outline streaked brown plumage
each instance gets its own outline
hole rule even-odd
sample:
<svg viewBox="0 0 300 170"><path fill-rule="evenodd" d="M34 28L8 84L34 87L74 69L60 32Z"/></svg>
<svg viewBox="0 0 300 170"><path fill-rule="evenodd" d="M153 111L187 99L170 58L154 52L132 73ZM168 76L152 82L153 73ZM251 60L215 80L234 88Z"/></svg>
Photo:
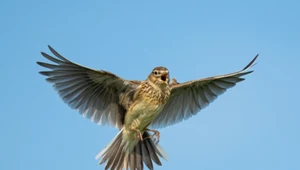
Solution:
<svg viewBox="0 0 300 170"><path fill-rule="evenodd" d="M179 83L173 78L171 84L168 70L164 67L155 67L146 80L142 81L137 81L125 80L109 72L100 70L100 71L81 66L66 59L49 46L50 51L57 57L54 57L42 52L43 56L55 64L50 64L41 62L36 63L51 70L39 72L48 77L46 80L51 83L61 97L71 108L76 109L84 116L99 124L110 124L121 130L108 146L97 155L97 159L101 159L100 164L106 163L105 169L120 169L143 170L144 163L149 169L153 169L153 162L160 166L161 164L159 157L166 159L166 156L158 144L159 138L159 131L148 129L148 127L156 128L160 128L174 124L186 119L194 115L214 100L218 96L237 83L244 80L243 76L252 72L246 70L253 65L258 55L242 70L234 73L191 81L183 83ZM154 133L151 136L149 132Z"/></svg>

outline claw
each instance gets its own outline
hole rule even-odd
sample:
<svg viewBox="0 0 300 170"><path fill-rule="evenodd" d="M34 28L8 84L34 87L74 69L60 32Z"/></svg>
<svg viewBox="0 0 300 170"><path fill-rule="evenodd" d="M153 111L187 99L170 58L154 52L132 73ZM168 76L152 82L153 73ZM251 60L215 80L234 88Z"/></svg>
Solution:
<svg viewBox="0 0 300 170"><path fill-rule="evenodd" d="M153 140L157 145L159 143L160 137L160 132L156 130L148 129L145 130L150 131L154 133L147 138L154 138L154 140ZM156 138L153 137L157 136L156 137Z"/></svg>

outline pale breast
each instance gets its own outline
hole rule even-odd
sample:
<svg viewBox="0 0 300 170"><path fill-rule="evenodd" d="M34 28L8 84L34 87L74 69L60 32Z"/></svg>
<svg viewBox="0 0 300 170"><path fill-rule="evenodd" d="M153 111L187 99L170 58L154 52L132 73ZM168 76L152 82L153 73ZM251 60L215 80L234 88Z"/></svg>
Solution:
<svg viewBox="0 0 300 170"><path fill-rule="evenodd" d="M155 119L162 110L166 103L168 99L169 95L169 89L160 90L160 89L155 88L150 84L146 83L142 83L140 89L137 93L135 97L135 101L134 102L128 110L126 114L125 120L125 124L128 126L133 126L138 129L142 131Z"/></svg>

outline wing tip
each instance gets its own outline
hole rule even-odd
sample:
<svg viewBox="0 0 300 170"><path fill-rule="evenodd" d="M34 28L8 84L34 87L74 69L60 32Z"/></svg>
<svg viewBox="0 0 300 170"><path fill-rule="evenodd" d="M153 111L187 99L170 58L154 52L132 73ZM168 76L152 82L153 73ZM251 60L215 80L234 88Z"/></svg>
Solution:
<svg viewBox="0 0 300 170"><path fill-rule="evenodd" d="M49 49L53 54L57 53L55 49L54 51L54 48L53 48L49 45L47 45Z"/></svg>
<svg viewBox="0 0 300 170"><path fill-rule="evenodd" d="M42 56L46 57L47 55L48 57L48 54L44 52L40 52Z"/></svg>
<svg viewBox="0 0 300 170"><path fill-rule="evenodd" d="M48 71L40 71L39 74L46 76L50 76L51 73Z"/></svg>
<svg viewBox="0 0 300 170"><path fill-rule="evenodd" d="M47 65L48 64L43 62L37 61L36 64L38 64L38 65L43 67L48 68Z"/></svg>
<svg viewBox="0 0 300 170"><path fill-rule="evenodd" d="M42 62L38 61L35 63L41 66L42 64Z"/></svg>
<svg viewBox="0 0 300 170"><path fill-rule="evenodd" d="M255 61L256 61L259 55L258 53L246 66L242 69L242 71L246 70L254 66L255 65L256 65Z"/></svg>
<svg viewBox="0 0 300 170"><path fill-rule="evenodd" d="M47 45L47 46L52 53L52 50L56 51L49 45ZM43 56L47 55L49 55L44 52L40 52Z"/></svg>

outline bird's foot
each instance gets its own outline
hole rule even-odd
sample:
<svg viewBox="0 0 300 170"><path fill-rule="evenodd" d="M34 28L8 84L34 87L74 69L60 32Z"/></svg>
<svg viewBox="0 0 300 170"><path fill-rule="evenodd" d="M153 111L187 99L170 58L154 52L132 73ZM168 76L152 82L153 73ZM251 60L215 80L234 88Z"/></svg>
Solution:
<svg viewBox="0 0 300 170"><path fill-rule="evenodd" d="M152 138L155 143L158 144L160 139L160 132L156 130L151 129L146 129L146 130L154 133L147 138Z"/></svg>
<svg viewBox="0 0 300 170"><path fill-rule="evenodd" d="M135 127L131 127L131 130L135 131L137 134L137 138L141 141L143 141L142 133L137 129Z"/></svg>

